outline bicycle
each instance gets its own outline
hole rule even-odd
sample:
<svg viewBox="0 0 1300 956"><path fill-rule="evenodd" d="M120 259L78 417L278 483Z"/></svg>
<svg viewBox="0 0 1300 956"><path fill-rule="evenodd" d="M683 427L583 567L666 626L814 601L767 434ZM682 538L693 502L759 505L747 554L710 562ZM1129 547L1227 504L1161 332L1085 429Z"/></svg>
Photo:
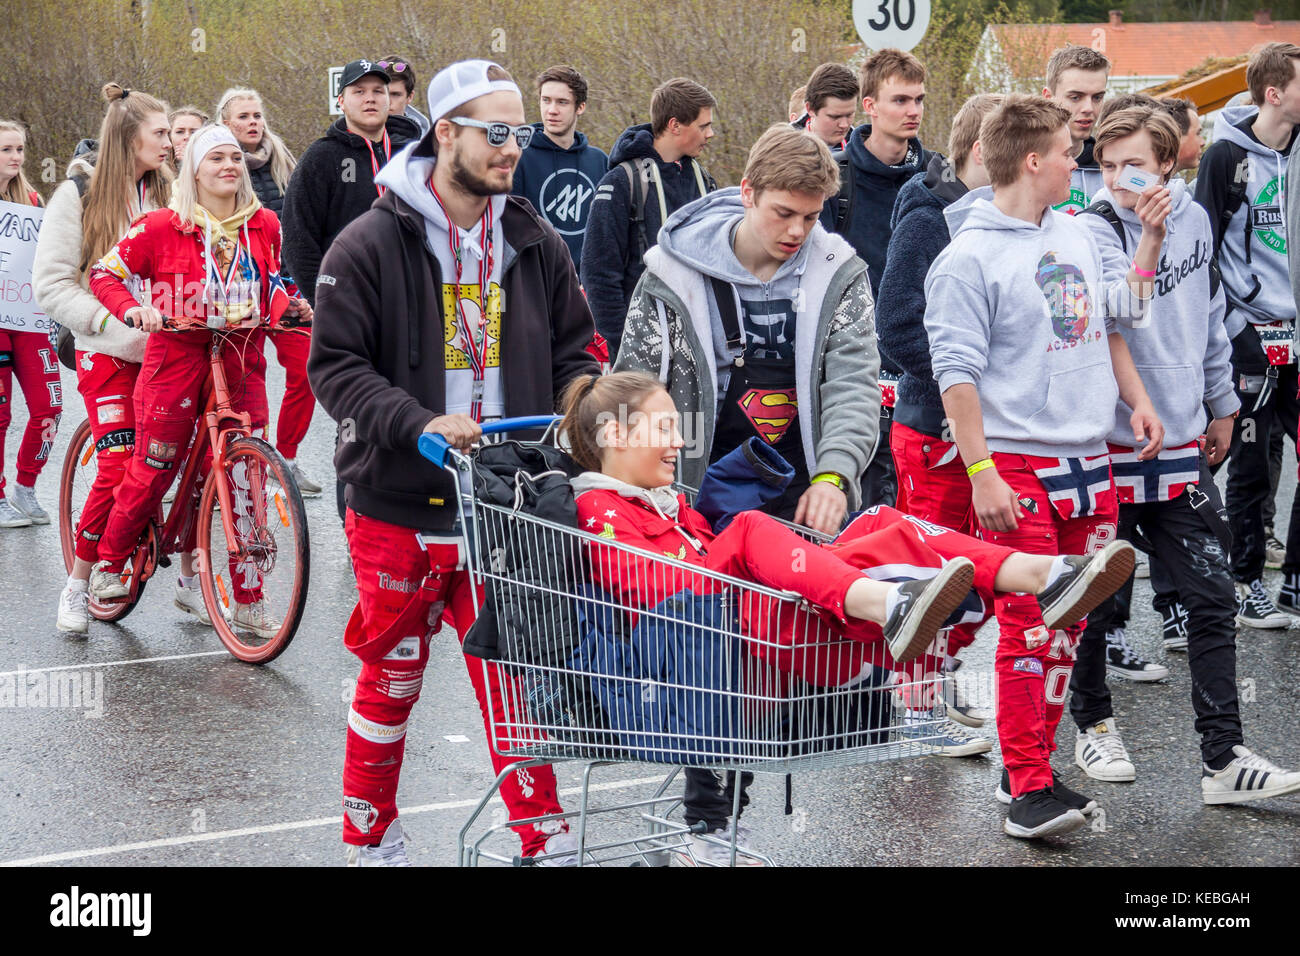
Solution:
<svg viewBox="0 0 1300 956"><path fill-rule="evenodd" d="M130 590L125 598L101 602L91 596L88 607L93 618L107 622L122 620L136 605L157 568L171 566L170 555L177 554L196 529L195 563L206 609L221 642L234 657L247 663L266 663L284 653L295 635L306 603L310 566L309 537L303 498L285 461L267 442L253 435L249 413L233 410L221 355L228 333L214 330L209 351L210 372L201 391L199 425L176 487L175 499L165 515L161 504L144 528L123 576ZM66 566L71 571L75 555L75 535L83 504L98 470L95 444L88 419L75 431L65 456L60 483L59 512L60 536ZM241 592L264 600L281 625L273 635L263 637L233 623L229 605ZM201 322L167 322L168 330L207 329ZM282 548L276 523L289 532ZM218 461L224 481L212 481ZM229 569L230 585L226 581L222 568ZM292 566L283 572L286 557Z"/></svg>

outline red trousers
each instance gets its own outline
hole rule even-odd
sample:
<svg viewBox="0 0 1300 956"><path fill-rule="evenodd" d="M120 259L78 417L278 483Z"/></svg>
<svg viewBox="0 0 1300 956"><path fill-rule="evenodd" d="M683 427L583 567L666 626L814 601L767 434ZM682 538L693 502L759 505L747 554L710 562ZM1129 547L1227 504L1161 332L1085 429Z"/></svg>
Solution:
<svg viewBox="0 0 1300 956"><path fill-rule="evenodd" d="M1064 630L1047 631L1035 596L1022 594L999 594L995 605L1001 633L995 663L997 678L997 723L1004 765L1009 773L1013 797L1052 785L1050 759L1063 710L1079 639L1085 629L1086 619ZM1049 501L1046 491L1024 457L994 452L993 458L999 473L1024 503L1032 499L1032 506L1023 507L1015 532L980 531L983 539L1033 554L1091 554L1116 537L1118 510L1113 492L1105 496L1097 514L1063 520Z"/></svg>
<svg viewBox="0 0 1300 956"><path fill-rule="evenodd" d="M315 403L306 372L306 365L310 347L310 331L307 327L268 331L267 336L275 348L278 362L285 369L285 390L276 425L275 447L286 459L295 459L300 445L309 428Z"/></svg>
<svg viewBox="0 0 1300 956"><path fill-rule="evenodd" d="M149 337L134 392L136 435L134 452L125 469L98 548L98 560L108 562L109 570L120 571L175 477L175 469L184 462L200 412L200 393L209 373L210 332L196 331L154 333ZM268 418L262 336L261 328L228 333L221 355L233 408L250 413L254 429L264 427ZM256 597L250 592L242 593L237 574L233 589L240 604ZM193 541L182 543L186 550L193 548Z"/></svg>
<svg viewBox="0 0 1300 956"><path fill-rule="evenodd" d="M16 375L27 405L29 417L18 452L17 463L17 480L20 485L32 487L48 458L57 429L62 408L61 384L58 362L45 332L0 331L0 498L4 498L4 451L5 439L12 417L13 379Z"/></svg>
<svg viewBox="0 0 1300 956"><path fill-rule="evenodd" d="M82 509L75 539L76 557L93 563L98 560L98 544L106 527L115 494L133 454L135 442L135 410L133 396L140 365L100 353L76 351L78 388L85 404L97 455L96 476Z"/></svg>
<svg viewBox="0 0 1300 956"><path fill-rule="evenodd" d="M421 543L416 531L360 515L348 509L344 525L360 597L348 623L344 642L363 662L349 713L343 778L344 842L358 845L377 844L397 814L396 800L409 714L420 695L431 640L444 618L462 637L476 616L467 573L462 569L458 544ZM502 783L501 794L513 820L560 812L554 773L548 765L519 770ZM517 699L506 675L475 657L464 657L491 742L490 712L503 717L505 702ZM540 852L549 835L566 829L564 824L534 825L517 828L526 857ZM497 774L514 761L490 748L491 761Z"/></svg>

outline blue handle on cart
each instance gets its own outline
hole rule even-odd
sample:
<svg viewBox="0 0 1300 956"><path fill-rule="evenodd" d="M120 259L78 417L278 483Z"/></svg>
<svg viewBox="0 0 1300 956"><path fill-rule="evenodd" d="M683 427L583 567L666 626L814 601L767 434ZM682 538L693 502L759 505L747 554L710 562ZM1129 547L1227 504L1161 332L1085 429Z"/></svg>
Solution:
<svg viewBox="0 0 1300 956"><path fill-rule="evenodd" d="M502 419L483 424L482 432L489 435L498 433L523 430L546 429L561 417L553 414ZM451 447L446 438L439 434L431 433L422 433L418 440L418 449L422 455L440 467L445 466L447 454Z"/></svg>

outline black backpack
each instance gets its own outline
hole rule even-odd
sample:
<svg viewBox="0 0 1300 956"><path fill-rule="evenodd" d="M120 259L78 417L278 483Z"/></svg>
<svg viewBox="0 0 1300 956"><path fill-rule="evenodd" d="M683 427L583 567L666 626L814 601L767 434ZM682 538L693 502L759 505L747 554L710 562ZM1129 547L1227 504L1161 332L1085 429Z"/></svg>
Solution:
<svg viewBox="0 0 1300 956"><path fill-rule="evenodd" d="M847 151L843 150L834 150L832 155L838 165L840 174L839 191L836 197L836 209L833 232L843 235L845 227L851 220L854 201L854 177Z"/></svg>
<svg viewBox="0 0 1300 956"><path fill-rule="evenodd" d="M1118 237L1123 251L1128 253L1126 233L1118 213L1108 201L1095 201L1079 213L1099 216L1109 223ZM1212 298L1219 290L1221 283L1221 275L1217 261L1217 256L1211 256L1210 261L1210 294ZM1224 223L1231 219L1232 213L1240 206L1245 194L1245 187L1242 186L1231 212L1225 211ZM1229 204L1233 202L1232 193L1229 194Z"/></svg>

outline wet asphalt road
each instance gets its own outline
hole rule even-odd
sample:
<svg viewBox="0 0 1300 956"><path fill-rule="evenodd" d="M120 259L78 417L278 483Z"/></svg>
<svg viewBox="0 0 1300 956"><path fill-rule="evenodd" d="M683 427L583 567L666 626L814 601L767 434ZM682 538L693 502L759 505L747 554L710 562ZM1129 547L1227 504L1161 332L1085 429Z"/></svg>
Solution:
<svg viewBox="0 0 1300 956"><path fill-rule="evenodd" d="M312 543L311 599L297 638L282 658L261 669L235 662L212 633L171 606L169 571L160 571L137 609L120 625L93 623L88 639L63 636L53 627L57 597L64 577L56 526L0 531L0 673L59 667L103 684L102 717L74 708L0 708L0 861L85 865L336 865L342 862L339 800L347 699L360 665L341 646L341 632L356 596L331 493L333 424L318 410L299 461L328 491L307 505ZM1180 865L1282 865L1300 862L1300 799L1279 799L1243 809L1202 806L1185 655L1171 654L1171 678L1154 686L1114 682L1116 715L1140 774L1133 785L1091 782L1072 765L1073 728L1065 718L1056 763L1068 783L1099 800L1105 822L1062 839L1032 845L1002 835L1003 808L991 798L1001 769L997 754L962 760L937 758L796 775L791 816L784 816L784 778L759 776L745 821L756 830L756 845L783 864ZM422 697L411 716L399 802L417 866L455 863L456 833L492 780L482 725L453 633L436 637ZM1284 766L1299 767L1300 628L1284 632L1242 631L1238 644L1247 743ZM608 787L596 799L609 804L648 795L662 768L625 763L599 768L592 779ZM64 372L68 408L58 444L36 489L53 515L64 445L85 414L70 373ZM1165 661L1147 582L1139 581L1130 640L1141 653ZM966 654L964 678L990 687L994 623ZM633 826L627 813L594 819L593 834L603 837ZM15 452L26 409L18 400L7 448ZM581 782L575 765L558 769L562 788ZM280 369L271 361L272 408L281 389ZM517 846L508 834L487 845L510 854ZM1288 502L1296 484L1288 466L1281 496ZM991 723L982 732L997 743Z"/></svg>

